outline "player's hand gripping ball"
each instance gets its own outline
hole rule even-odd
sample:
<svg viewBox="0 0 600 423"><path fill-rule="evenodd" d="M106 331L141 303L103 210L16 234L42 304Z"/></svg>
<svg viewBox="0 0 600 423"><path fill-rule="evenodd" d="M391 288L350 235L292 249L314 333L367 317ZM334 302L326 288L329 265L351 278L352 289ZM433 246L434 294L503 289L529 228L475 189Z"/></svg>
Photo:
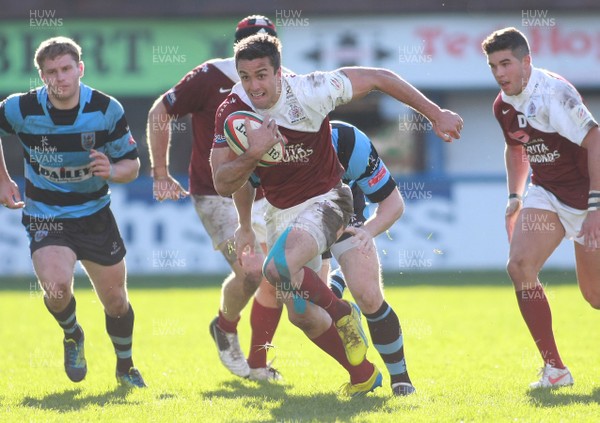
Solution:
<svg viewBox="0 0 600 423"><path fill-rule="evenodd" d="M231 114L225 119L224 126L224 132L226 140L230 148L238 155L244 153L249 147L245 124L245 119L248 118L253 129L259 128L263 121L262 117L255 113L247 111L236 111ZM258 164L261 167L268 167L279 163L284 159L285 153L285 145L287 141L281 133L279 133L279 141L266 153L262 157Z"/></svg>

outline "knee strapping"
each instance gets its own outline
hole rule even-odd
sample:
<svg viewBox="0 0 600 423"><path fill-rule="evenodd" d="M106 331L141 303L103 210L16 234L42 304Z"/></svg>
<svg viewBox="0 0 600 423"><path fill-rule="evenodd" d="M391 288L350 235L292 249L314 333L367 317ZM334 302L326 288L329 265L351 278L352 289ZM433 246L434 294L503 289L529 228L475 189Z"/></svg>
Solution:
<svg viewBox="0 0 600 423"><path fill-rule="evenodd" d="M282 286L291 288L290 284L291 278L290 273L285 254L285 248L288 236L291 229L288 227L280 236L270 250L265 260L263 267L263 273L270 282L272 281L268 274L268 266L273 264L278 274L278 278L280 282L284 282Z"/></svg>

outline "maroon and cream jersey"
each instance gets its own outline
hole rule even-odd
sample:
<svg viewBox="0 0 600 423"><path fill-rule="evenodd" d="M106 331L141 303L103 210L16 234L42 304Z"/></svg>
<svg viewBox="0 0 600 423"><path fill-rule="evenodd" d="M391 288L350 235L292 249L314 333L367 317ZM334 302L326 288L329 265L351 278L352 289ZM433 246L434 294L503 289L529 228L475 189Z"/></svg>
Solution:
<svg viewBox="0 0 600 423"><path fill-rule="evenodd" d="M162 100L170 117L180 118L190 113L193 133L193 143L189 167L190 193L198 195L218 195L214 188L209 160L214 133L215 113L219 106L229 94L233 85L239 80L233 58L210 60L196 67L180 80L177 85L164 94Z"/></svg>
<svg viewBox="0 0 600 423"><path fill-rule="evenodd" d="M506 143L510 145L521 145L532 169L532 183L541 186L552 193L564 204L582 210L587 209L589 182L587 151L580 145L589 131L598 125L582 100L581 96L571 84L560 76L544 70L532 68L531 76L525 89L519 95L507 96L501 91L493 105L494 114L500 125L505 137Z"/></svg>
<svg viewBox="0 0 600 423"><path fill-rule="evenodd" d="M281 94L276 104L268 110L255 109L239 82L234 86L231 94L220 106L215 118L215 132L213 148L228 148L224 134L224 120L231 113L240 110L253 111L262 116L268 115L276 121L282 134L287 138L286 157L281 163L270 167L257 167L254 172L259 176L266 199L274 206L281 209L294 206L316 196L326 193L339 183L344 170L339 161L331 140L331 130L327 116L334 108L351 100L352 96L352 88L350 80L341 72L316 72L305 75L283 74Z"/></svg>

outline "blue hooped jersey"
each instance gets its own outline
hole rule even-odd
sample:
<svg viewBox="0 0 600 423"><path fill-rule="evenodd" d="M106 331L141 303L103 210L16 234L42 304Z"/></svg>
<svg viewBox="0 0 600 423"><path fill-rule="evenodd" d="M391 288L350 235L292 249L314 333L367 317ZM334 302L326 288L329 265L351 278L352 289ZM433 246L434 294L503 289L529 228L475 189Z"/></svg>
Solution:
<svg viewBox="0 0 600 423"><path fill-rule="evenodd" d="M342 177L343 181L352 187L356 185L372 203L384 201L396 187L396 183L368 137L356 127L340 121L331 121L332 133L332 142L345 172Z"/></svg>
<svg viewBox="0 0 600 423"><path fill-rule="evenodd" d="M103 179L91 174L90 150L94 149L107 155L113 163L123 159L136 159L138 155L136 144L130 132L121 104L111 97L80 83L80 99L78 107L70 110L57 110L49 101L46 87L42 87L24 94L14 94L0 103L0 135L16 134L20 140L24 151L25 181L25 214L45 219L62 218L76 218L91 215L110 203L108 183Z"/></svg>

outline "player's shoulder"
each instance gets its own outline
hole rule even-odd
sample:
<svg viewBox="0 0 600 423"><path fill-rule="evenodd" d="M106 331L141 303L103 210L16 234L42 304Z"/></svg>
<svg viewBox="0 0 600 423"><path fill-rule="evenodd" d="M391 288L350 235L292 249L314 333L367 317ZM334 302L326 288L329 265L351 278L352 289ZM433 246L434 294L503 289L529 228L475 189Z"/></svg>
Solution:
<svg viewBox="0 0 600 423"><path fill-rule="evenodd" d="M1 106L4 110L7 117L15 119L24 118L31 115L44 115L44 111L40 103L39 96L39 91L46 88L41 87L39 88L33 89L27 92L16 93L12 94L2 101Z"/></svg>
<svg viewBox="0 0 600 423"><path fill-rule="evenodd" d="M575 97L580 99L581 97L576 88L564 77L558 74L545 69L536 69L534 71L539 81L540 86L538 89L540 95L549 102L557 101L562 102L569 98Z"/></svg>
<svg viewBox="0 0 600 423"><path fill-rule="evenodd" d="M236 111L254 111L251 107L243 101L237 93L230 93L227 97L220 105L217 110L216 115L216 119L225 119L227 116Z"/></svg>
<svg viewBox="0 0 600 423"><path fill-rule="evenodd" d="M186 83L198 82L199 81L209 83L210 80L221 79L225 77L235 82L235 81L239 80L235 67L235 63L233 58L214 58L198 65L187 73L183 78L181 82Z"/></svg>
<svg viewBox="0 0 600 423"><path fill-rule="evenodd" d="M307 74L282 74L283 81L282 86L283 94L288 98L295 97L301 105L317 111L322 115L326 115L335 107L345 103L350 100L352 89L350 81L339 71L317 71Z"/></svg>
<svg viewBox="0 0 600 423"><path fill-rule="evenodd" d="M297 74L290 72L282 73L282 76L291 88L300 87L304 88L309 87L314 89L329 85L337 86L340 84L339 79L345 76L341 71L315 71L307 74Z"/></svg>
<svg viewBox="0 0 600 423"><path fill-rule="evenodd" d="M341 162L346 170L350 161L357 162L369 157L370 152L377 151L368 136L362 131L355 126L341 121L330 121L332 129L332 140L336 149Z"/></svg>
<svg viewBox="0 0 600 423"><path fill-rule="evenodd" d="M206 67L207 67L205 72L213 74L218 73L225 76L232 81L235 82L239 81L239 77L235 65L235 60L232 56L228 58L216 58L205 62Z"/></svg>
<svg viewBox="0 0 600 423"><path fill-rule="evenodd" d="M81 84L82 96L86 99L86 103L83 109L83 113L99 112L106 115L110 108L122 109L122 106L118 100L112 96L100 90Z"/></svg>
<svg viewBox="0 0 600 423"><path fill-rule="evenodd" d="M564 86L573 87L572 85L566 78L559 74L546 69L540 68L534 68L532 72L542 81L546 84L558 86Z"/></svg>
<svg viewBox="0 0 600 423"><path fill-rule="evenodd" d="M566 79L560 75L543 69L538 69L537 72L539 78L542 83L540 89L541 102L549 113L553 114L554 118L562 114L571 115L578 120L584 116L592 119L590 114L585 105L582 96L572 84Z"/></svg>
<svg viewBox="0 0 600 423"><path fill-rule="evenodd" d="M32 89L31 91L25 92L14 93L8 96L1 102L5 104L9 103L13 103L17 104L24 99L31 101L37 101L37 89Z"/></svg>
<svg viewBox="0 0 600 423"><path fill-rule="evenodd" d="M353 143L358 142L364 144L371 144L369 137L365 133L355 126L348 123L342 121L332 120L330 123L332 130L336 132L341 142L347 142L351 139Z"/></svg>

